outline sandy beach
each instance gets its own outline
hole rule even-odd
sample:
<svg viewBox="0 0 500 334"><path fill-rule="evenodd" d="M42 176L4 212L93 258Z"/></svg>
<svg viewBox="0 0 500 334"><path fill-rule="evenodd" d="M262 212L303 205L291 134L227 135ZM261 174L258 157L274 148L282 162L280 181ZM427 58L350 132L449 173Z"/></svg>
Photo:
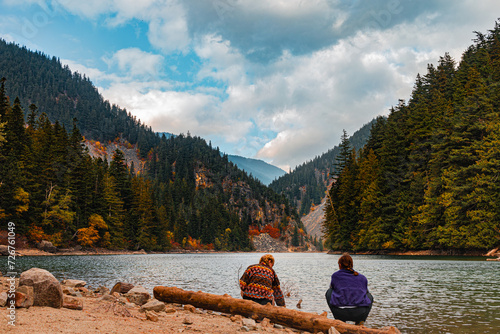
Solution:
<svg viewBox="0 0 500 334"><path fill-rule="evenodd" d="M166 311L156 312L158 321L147 320L145 313L139 312L139 307L127 308L118 303L103 300L99 297L83 297L84 310L73 310L65 308L38 307L22 308L16 309L16 317L15 326L8 324L8 311L5 307L1 309L0 333L79 333L83 334L90 333L126 334L153 333L229 333L247 332L247 328L253 332L274 333L308 333L288 328L276 328L265 319L253 329L244 326L242 317L218 313L175 304L166 304Z"/></svg>

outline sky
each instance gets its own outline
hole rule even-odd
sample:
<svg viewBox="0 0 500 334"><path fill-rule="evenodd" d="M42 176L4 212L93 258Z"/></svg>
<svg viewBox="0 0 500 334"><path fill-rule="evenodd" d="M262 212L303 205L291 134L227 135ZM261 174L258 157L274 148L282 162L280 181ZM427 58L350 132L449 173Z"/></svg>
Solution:
<svg viewBox="0 0 500 334"><path fill-rule="evenodd" d="M500 1L494 0L161 0L0 0L0 38L58 57L73 70L88 76L105 99L127 110L158 132L183 133L204 138L225 153L264 160L287 171L322 154L339 144L343 129L350 135L377 116L386 115L399 99L409 100L417 74L426 74L428 64L436 64L447 51L457 62L475 37L474 31L486 33L500 16Z"/></svg>

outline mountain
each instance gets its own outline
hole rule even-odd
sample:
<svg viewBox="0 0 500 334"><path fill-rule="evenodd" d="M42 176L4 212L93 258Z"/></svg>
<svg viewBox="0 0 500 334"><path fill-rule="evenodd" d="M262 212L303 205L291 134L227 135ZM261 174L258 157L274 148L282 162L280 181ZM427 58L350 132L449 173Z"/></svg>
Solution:
<svg viewBox="0 0 500 334"><path fill-rule="evenodd" d="M285 171L277 167L267 163L261 160L248 158L243 157L234 155L228 155L229 162L230 161L249 174L260 180L263 184L268 185L274 180L282 176L287 173Z"/></svg>
<svg viewBox="0 0 500 334"><path fill-rule="evenodd" d="M359 156L344 156L342 169L328 196L325 226L329 248L339 250L442 250L452 254L478 250L485 251L500 246L500 111L500 22L496 22L495 27L485 34L477 32L473 43L463 54L459 63L446 54L439 59L437 66L428 65L427 74L417 76L409 103L402 101L392 109L388 117L379 119L373 127L370 139Z"/></svg>
<svg viewBox="0 0 500 334"><path fill-rule="evenodd" d="M285 195L288 200L299 209L300 216L306 215L310 212L311 208L321 203L324 198L327 188L331 182L338 156L341 151L341 146L336 146L327 152L297 167L290 173L284 175L270 184L269 187L278 193ZM349 144L351 148L358 150L364 146L370 136L370 132L375 120L364 125L349 138Z"/></svg>
<svg viewBox="0 0 500 334"><path fill-rule="evenodd" d="M251 237L265 232L284 242L292 242L292 236L304 230L296 211L286 199L236 167L227 156L201 138L188 135L161 136L125 110L104 100L88 77L73 72L56 58L0 40L0 125L0 137L5 139L0 144L0 220L16 221L16 235L32 244L44 239L59 247L75 246L156 250L160 251L175 248L195 249L252 250ZM102 157L90 152L96 149L102 153ZM116 148L111 155L110 147Z"/></svg>

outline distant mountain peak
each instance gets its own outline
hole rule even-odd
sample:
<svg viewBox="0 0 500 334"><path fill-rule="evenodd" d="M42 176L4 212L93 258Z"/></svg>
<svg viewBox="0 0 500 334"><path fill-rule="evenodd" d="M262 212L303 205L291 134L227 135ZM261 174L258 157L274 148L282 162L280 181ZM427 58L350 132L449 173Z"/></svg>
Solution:
<svg viewBox="0 0 500 334"><path fill-rule="evenodd" d="M228 155L228 159L238 167L259 180L264 184L268 185L276 179L286 174L287 173L283 170L262 160L250 158L234 155Z"/></svg>

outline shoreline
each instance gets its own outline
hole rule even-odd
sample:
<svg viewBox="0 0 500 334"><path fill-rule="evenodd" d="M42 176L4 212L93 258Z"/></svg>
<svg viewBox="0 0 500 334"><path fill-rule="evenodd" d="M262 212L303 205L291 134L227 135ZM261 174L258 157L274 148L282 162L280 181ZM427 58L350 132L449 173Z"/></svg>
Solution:
<svg viewBox="0 0 500 334"><path fill-rule="evenodd" d="M198 253L202 254L213 253L235 253L230 252L207 250L176 250L165 252L147 252L143 250L138 251L120 250L111 250L99 248L84 250L61 249L54 253L48 252L35 248L16 249L16 256L74 256L97 255L137 255L160 254L194 254ZM416 251L373 251L349 252L353 255L377 255L400 256L444 256L467 257L476 257L495 258L500 256L500 253L496 253L480 251L467 251L445 250L420 250ZM307 251L307 253L322 253L334 255L338 255L344 253L341 251ZM283 252L275 251L256 250L248 253L297 253L292 251Z"/></svg>

